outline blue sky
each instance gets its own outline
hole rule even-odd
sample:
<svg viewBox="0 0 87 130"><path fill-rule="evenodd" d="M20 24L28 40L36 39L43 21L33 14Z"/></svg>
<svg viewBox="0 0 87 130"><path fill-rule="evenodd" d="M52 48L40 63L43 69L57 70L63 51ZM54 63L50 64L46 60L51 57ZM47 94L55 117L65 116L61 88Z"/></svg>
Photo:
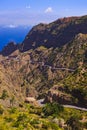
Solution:
<svg viewBox="0 0 87 130"><path fill-rule="evenodd" d="M0 25L3 25L13 27L20 25L34 25L42 22L44 23L48 23L62 17L73 16L77 16L86 15L87 13L87 0L0 0Z"/></svg>

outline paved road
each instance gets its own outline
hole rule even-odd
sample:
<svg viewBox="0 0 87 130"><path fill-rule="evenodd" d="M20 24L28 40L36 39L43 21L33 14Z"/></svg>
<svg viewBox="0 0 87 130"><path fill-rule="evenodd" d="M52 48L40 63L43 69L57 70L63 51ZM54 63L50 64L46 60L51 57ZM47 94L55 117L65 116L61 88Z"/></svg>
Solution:
<svg viewBox="0 0 87 130"><path fill-rule="evenodd" d="M53 67L49 65L45 64L43 63L45 62L34 61L30 60L29 63L34 64L38 63L39 64L45 67L49 67L50 69L57 70L65 70L73 72L76 70L74 69L73 69L62 67Z"/></svg>
<svg viewBox="0 0 87 130"><path fill-rule="evenodd" d="M83 108L71 105L63 105L63 107L67 108L71 108L84 111L87 111L87 108ZM43 104L44 99L40 99L39 101L38 99L38 104L42 107L46 104Z"/></svg>
<svg viewBox="0 0 87 130"><path fill-rule="evenodd" d="M64 107L69 108L73 108L78 110L87 111L87 108L83 108L71 105L63 105Z"/></svg>
<svg viewBox="0 0 87 130"><path fill-rule="evenodd" d="M44 99L40 99L38 100L37 100L39 105L41 106L41 107L45 105L46 104L43 104Z"/></svg>

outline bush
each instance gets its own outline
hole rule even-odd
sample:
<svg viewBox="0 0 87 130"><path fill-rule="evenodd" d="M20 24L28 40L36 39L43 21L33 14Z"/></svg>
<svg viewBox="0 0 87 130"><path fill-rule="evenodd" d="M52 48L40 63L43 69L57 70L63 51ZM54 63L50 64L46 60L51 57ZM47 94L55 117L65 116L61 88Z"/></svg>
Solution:
<svg viewBox="0 0 87 130"><path fill-rule="evenodd" d="M63 106L62 106L57 103L48 103L47 105L46 103L46 107L45 105L42 110L45 116L55 115L55 116L59 114L61 112L63 112L64 108L63 110Z"/></svg>
<svg viewBox="0 0 87 130"><path fill-rule="evenodd" d="M27 115L24 113L20 113L18 116L16 121L14 122L13 127L26 127L27 123Z"/></svg>
<svg viewBox="0 0 87 130"><path fill-rule="evenodd" d="M0 104L0 114L3 114L4 110L2 106Z"/></svg>
<svg viewBox="0 0 87 130"><path fill-rule="evenodd" d="M15 120L11 117L6 117L4 118L6 122L13 122Z"/></svg>
<svg viewBox="0 0 87 130"><path fill-rule="evenodd" d="M0 98L4 100L8 97L8 94L6 90L3 90L2 95Z"/></svg>
<svg viewBox="0 0 87 130"><path fill-rule="evenodd" d="M74 116L72 116L67 120L66 124L67 122L67 124L71 129L72 130L82 130L81 126L81 122L80 124L78 117Z"/></svg>
<svg viewBox="0 0 87 130"><path fill-rule="evenodd" d="M12 107L9 111L10 114L15 113L16 113L17 109L18 108Z"/></svg>
<svg viewBox="0 0 87 130"><path fill-rule="evenodd" d="M50 122L43 122L42 126L42 130L43 128L44 130L46 129L49 130L47 129L52 130L60 130L57 124Z"/></svg>

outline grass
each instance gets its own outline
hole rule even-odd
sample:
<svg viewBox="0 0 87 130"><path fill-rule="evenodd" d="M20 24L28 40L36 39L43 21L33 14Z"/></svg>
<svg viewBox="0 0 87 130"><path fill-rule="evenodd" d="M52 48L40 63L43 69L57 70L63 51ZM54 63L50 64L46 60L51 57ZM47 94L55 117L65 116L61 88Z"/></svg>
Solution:
<svg viewBox="0 0 87 130"><path fill-rule="evenodd" d="M43 107L45 108L40 107L36 107L29 104L23 104L23 106L22 108L18 107L16 108L12 107L7 109L4 109L4 111L0 116L0 130L7 130L5 129L12 130L25 130L23 129L30 130L65 130L65 128L62 129L61 123L62 125L63 121L66 125L67 120L71 119L71 117L76 117L80 123L80 124L84 125L85 129L87 126L87 112L82 111L69 108L64 108L58 104L54 103L52 104L47 104L47 105ZM82 122L84 117L84 120L85 118L84 122ZM45 113L49 112L49 114L47 114ZM58 105L58 109L57 107ZM54 121L55 120L57 121Z"/></svg>

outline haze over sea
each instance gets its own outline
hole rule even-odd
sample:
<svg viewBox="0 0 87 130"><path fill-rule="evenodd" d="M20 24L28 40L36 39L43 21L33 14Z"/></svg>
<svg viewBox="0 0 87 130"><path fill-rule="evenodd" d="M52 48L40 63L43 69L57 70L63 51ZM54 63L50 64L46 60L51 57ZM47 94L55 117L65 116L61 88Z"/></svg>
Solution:
<svg viewBox="0 0 87 130"><path fill-rule="evenodd" d="M4 26L0 26L0 50L2 50L4 46L8 44L9 42L13 41L17 43L21 43L24 39L27 34L31 28L30 26L25 27L27 26L21 26L15 27L11 25L10 24L10 28L9 26L5 27Z"/></svg>

